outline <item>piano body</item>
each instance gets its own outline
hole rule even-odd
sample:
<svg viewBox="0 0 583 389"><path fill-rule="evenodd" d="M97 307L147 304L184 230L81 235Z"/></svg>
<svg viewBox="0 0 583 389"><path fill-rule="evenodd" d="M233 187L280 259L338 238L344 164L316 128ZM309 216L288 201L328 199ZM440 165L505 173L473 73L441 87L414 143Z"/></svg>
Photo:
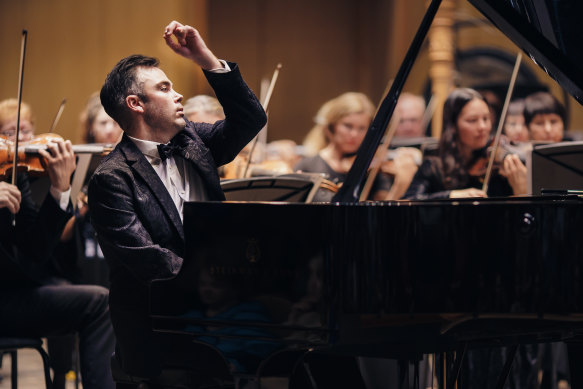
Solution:
<svg viewBox="0 0 583 389"><path fill-rule="evenodd" d="M154 330L181 334L188 340L208 342L243 371L256 372L268 359L287 351L303 356L310 353L414 359L425 353L459 351L450 373L456 378L465 348L563 340L576 343L583 332L583 199L578 195L431 201L361 203L357 201L365 173L387 125L407 75L441 1L433 0L400 70L371 125L347 179L331 203L312 204L277 202L186 203L183 211L187 253L181 271L174 280L154 282L151 287L151 311ZM579 101L583 102L583 73L578 66L583 50L568 44L571 26L559 19L583 8L579 1L469 0ZM169 305L168 300L189 302Z"/></svg>

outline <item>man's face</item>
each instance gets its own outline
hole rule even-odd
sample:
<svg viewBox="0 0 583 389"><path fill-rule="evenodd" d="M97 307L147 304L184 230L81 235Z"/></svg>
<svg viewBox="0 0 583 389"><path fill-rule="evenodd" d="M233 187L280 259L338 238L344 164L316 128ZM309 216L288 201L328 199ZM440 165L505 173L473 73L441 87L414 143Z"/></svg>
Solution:
<svg viewBox="0 0 583 389"><path fill-rule="evenodd" d="M186 123L184 118L183 107L181 103L183 96L176 92L172 87L172 83L161 69L153 67L151 68L138 68L136 74L136 79L141 83L143 88L142 92L146 98L142 101L144 105L144 120L149 126L159 132L170 132L174 133L183 129Z"/></svg>

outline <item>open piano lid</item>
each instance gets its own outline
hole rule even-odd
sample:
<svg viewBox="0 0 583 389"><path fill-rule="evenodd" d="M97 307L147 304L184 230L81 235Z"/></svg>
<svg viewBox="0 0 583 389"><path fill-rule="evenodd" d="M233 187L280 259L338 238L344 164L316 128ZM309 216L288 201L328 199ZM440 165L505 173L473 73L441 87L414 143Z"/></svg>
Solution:
<svg viewBox="0 0 583 389"><path fill-rule="evenodd" d="M583 53L580 42L583 8L583 0L467 0L476 8L510 39L530 56L532 60L553 78L583 106L583 72L580 68L583 61ZM389 91L382 101L357 154L356 158L341 188L331 202L357 203L359 199L366 173L392 115L398 98L440 4L442 0L432 0L401 66Z"/></svg>
<svg viewBox="0 0 583 389"><path fill-rule="evenodd" d="M554 79L581 104L583 104L583 73L581 69L583 58L583 51L581 47L583 4L582 0L467 0L483 14L500 30L519 47L530 56L532 60Z"/></svg>

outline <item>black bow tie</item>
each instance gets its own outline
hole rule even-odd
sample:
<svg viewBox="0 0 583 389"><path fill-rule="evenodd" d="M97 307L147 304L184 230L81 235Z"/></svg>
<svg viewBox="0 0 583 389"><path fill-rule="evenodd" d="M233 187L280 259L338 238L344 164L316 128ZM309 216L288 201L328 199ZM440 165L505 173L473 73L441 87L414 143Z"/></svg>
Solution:
<svg viewBox="0 0 583 389"><path fill-rule="evenodd" d="M180 147L172 142L171 142L167 144L161 144L157 145L158 150L161 160L164 161L169 157L174 154L178 154L180 150Z"/></svg>

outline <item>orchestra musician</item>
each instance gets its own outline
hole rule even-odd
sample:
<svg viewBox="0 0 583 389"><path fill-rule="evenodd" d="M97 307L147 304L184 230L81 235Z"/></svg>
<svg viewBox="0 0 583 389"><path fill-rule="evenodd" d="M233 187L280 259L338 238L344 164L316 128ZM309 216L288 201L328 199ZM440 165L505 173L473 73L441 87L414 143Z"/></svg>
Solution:
<svg viewBox="0 0 583 389"><path fill-rule="evenodd" d="M173 21L164 30L165 43L174 51L200 66L224 109L226 118L213 124L191 122L184 117L182 98L154 58L140 55L132 55L121 60L108 75L101 91L101 100L106 111L125 130L122 140L102 162L90 180L88 195L93 224L101 247L110 268L110 309L117 340L116 357L124 371L151 383L163 372L165 363L176 357L185 362L193 358L185 342L174 342L172 337L153 333L148 315L148 285L152 280L170 278L177 274L182 265L184 250L182 212L184 201L224 200L224 195L219 184L218 167L232 160L266 123L266 115L256 97L243 80L236 64L217 59L195 28Z"/></svg>
<svg viewBox="0 0 583 389"><path fill-rule="evenodd" d="M374 106L365 94L353 92L347 92L327 102L320 108L316 117L316 124L307 136L304 145L308 153L317 151L317 154L302 159L295 165L294 170L305 173L325 173L330 181L338 184L343 182L353 162L354 157L364 138L374 114ZM372 188L370 197L375 200L390 200L399 198L405 191L417 168L413 157L407 153L396 154L403 157L394 164L399 166L395 173L395 178L392 183L389 176L383 173L378 175Z"/></svg>
<svg viewBox="0 0 583 389"><path fill-rule="evenodd" d="M504 124L504 133L512 143L528 142L530 138L528 130L525 123L524 114L524 99L516 99L518 100L511 101L508 106L507 113Z"/></svg>
<svg viewBox="0 0 583 389"><path fill-rule="evenodd" d="M449 95L444 105L443 118L443 130L439 145L439 156L426 156L404 197L408 199L426 199L500 196L526 194L526 167L517 155L509 153L505 155L496 174L492 175L488 195L481 190L485 165L492 126L492 116L487 101L475 90L467 88L457 88Z"/></svg>
<svg viewBox="0 0 583 389"><path fill-rule="evenodd" d="M105 112L100 100L99 93L96 92L91 95L81 116L81 121L84 133L84 141L89 144L93 143L108 144L115 145L120 139L122 131L118 124Z"/></svg>
<svg viewBox="0 0 583 389"><path fill-rule="evenodd" d="M403 92L399 97L395 109L395 114L399 117L399 122L394 136L397 138L419 138L425 136L425 130L423 127L423 119L426 107L424 97L407 92Z"/></svg>
<svg viewBox="0 0 583 389"><path fill-rule="evenodd" d="M18 174L16 185L0 181L0 271L0 335L12 336L48 337L51 365L54 371L53 388L65 388L65 374L71 367L72 348L65 336L78 334L79 338L82 380L84 388L114 388L108 363L113 350L114 340L107 303L108 291L103 287L84 285L72 285L55 273L52 257L61 237L65 224L72 214L70 199L70 179L76 165L71 142L58 139L47 143L47 150L40 149L39 153L46 162L46 168L51 184L49 192L39 210L34 202L28 175L24 172ZM2 134L10 140L16 140L18 102L15 98L0 102L0 126ZM20 114L20 141L32 140L34 134L34 120L30 106L22 102Z"/></svg>
<svg viewBox="0 0 583 389"><path fill-rule="evenodd" d="M188 120L195 122L201 122L213 124L217 121L226 119L223 109L218 100L214 97L206 95L198 95L187 99L184 105L184 114Z"/></svg>
<svg viewBox="0 0 583 389"><path fill-rule="evenodd" d="M526 125L532 141L550 143L559 142L565 140L565 132L566 114L564 106L551 94L547 92L537 92L526 97L524 104L524 117Z"/></svg>

